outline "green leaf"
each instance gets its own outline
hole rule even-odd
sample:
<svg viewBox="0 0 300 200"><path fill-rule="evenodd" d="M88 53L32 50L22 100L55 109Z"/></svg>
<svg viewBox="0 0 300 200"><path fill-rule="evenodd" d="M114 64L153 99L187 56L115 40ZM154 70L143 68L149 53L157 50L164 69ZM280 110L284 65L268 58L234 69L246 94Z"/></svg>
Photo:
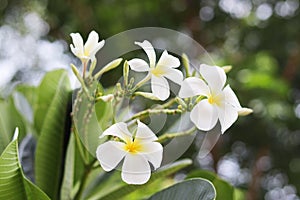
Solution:
<svg viewBox="0 0 300 200"><path fill-rule="evenodd" d="M88 198L86 199L98 199L105 200L118 199L133 192L137 190L142 190L149 186L149 185L155 181L172 174L192 164L192 161L188 159L183 159L185 160L178 161L170 165L165 166L161 168L152 174L150 179L146 184L142 185L129 185L123 182L121 182L119 173L116 182L112 182L109 184L105 185L101 185L101 184L97 187L98 193L96 193ZM112 176L113 179L117 176Z"/></svg>
<svg viewBox="0 0 300 200"><path fill-rule="evenodd" d="M23 174L20 163L18 157L18 149L17 138L9 144L2 154L0 158L0 199L13 200L17 199L32 200L50 200L45 193L27 179Z"/></svg>
<svg viewBox="0 0 300 200"><path fill-rule="evenodd" d="M62 182L61 193L61 200L71 200L72 198L72 192L74 180L74 176L75 160L75 141L73 133L70 138L67 150L65 163L63 183Z"/></svg>
<svg viewBox="0 0 300 200"><path fill-rule="evenodd" d="M33 123L33 115L31 106L24 95L23 94L18 92L14 92L13 95L14 103L15 107L19 112L22 117L28 122L31 124Z"/></svg>
<svg viewBox="0 0 300 200"><path fill-rule="evenodd" d="M105 138L99 140L99 137L103 131L98 122L97 115L95 111L95 102L90 100L84 91L81 88L77 93L73 108L73 114L74 126L84 146L89 152L91 155L95 156L98 145L104 142ZM88 90L92 95L96 92L97 88L97 82L94 81L89 85ZM89 160L89 156L88 154L84 160ZM100 104L96 105L101 108ZM98 113L99 118L100 117Z"/></svg>
<svg viewBox="0 0 300 200"><path fill-rule="evenodd" d="M58 94L59 90L67 88L69 89L69 81L67 81L67 72L64 70L57 70L49 72L45 75L41 83L37 89L37 93L36 102L34 109L34 123L38 133L41 133L41 130L44 124L47 114L48 113L50 109L50 105L53 104L54 99L53 98L58 96Z"/></svg>
<svg viewBox="0 0 300 200"><path fill-rule="evenodd" d="M36 104L37 96L37 87L30 86L26 85L18 85L15 89L12 95L16 109L19 113L20 115L23 119L24 123L26 126L26 133L29 133L35 135L33 136L37 136L36 129L34 126L34 112Z"/></svg>
<svg viewBox="0 0 300 200"><path fill-rule="evenodd" d="M35 164L35 168L36 182L39 187L44 190L51 199L58 199L61 182L63 159L63 151L64 141L67 129L66 124L66 119L68 115L68 104L70 100L70 93L68 76L66 70L59 70L50 72L46 75L38 89L38 93L37 100L38 104L35 113L35 123L36 127L40 132L39 137L37 142Z"/></svg>
<svg viewBox="0 0 300 200"><path fill-rule="evenodd" d="M196 170L192 172L187 176L187 179L192 178L199 177L207 179L211 181L215 187L216 189L217 195L216 200L241 200L245 199L244 193L241 191L235 188L227 182L221 179L215 174L213 172L202 170Z"/></svg>
<svg viewBox="0 0 300 200"><path fill-rule="evenodd" d="M24 123L19 113L16 109L12 98L8 98L7 100L0 100L0 109L1 113L0 118L0 154L10 142L11 137L12 139L12 134L14 131L15 127L19 127L21 131L20 130L21 135L20 133L21 139L25 134L25 132Z"/></svg>
<svg viewBox="0 0 300 200"><path fill-rule="evenodd" d="M37 95L37 88L33 86L25 85L18 85L17 87L16 85L15 91L16 91L24 95L29 103L32 107L36 105Z"/></svg>
<svg viewBox="0 0 300 200"><path fill-rule="evenodd" d="M211 200L215 199L216 193L216 192L213 185L210 181L204 179L199 178L193 179L192 179L181 182L174 185L159 192L155 194L147 200L164 200L168 199L177 200L181 200L185 199L192 200Z"/></svg>

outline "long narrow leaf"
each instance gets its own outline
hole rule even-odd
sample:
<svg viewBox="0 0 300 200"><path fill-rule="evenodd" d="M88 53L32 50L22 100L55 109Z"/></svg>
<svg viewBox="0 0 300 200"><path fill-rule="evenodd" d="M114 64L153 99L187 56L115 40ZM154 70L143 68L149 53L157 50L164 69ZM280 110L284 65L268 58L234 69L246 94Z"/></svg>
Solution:
<svg viewBox="0 0 300 200"><path fill-rule="evenodd" d="M4 151L0 158L0 199L11 200L21 199L24 200L50 200L45 193L27 179L23 174L20 163L18 157L18 149L17 138L10 143Z"/></svg>
<svg viewBox="0 0 300 200"><path fill-rule="evenodd" d="M71 135L67 151L65 164L64 175L63 181L61 189L61 200L71 200L72 198L71 194L72 192L74 180L74 171L75 165L74 167L75 157L75 142L74 135Z"/></svg>
<svg viewBox="0 0 300 200"><path fill-rule="evenodd" d="M44 190L49 197L54 200L59 198L59 194L62 177L63 153L64 141L66 133L66 121L68 108L68 104L70 100L70 95L69 82L66 71L62 70L58 70L49 73L46 75L38 89L38 97L37 101L41 103L37 108L35 115L35 125L40 131L39 137L37 143L35 163L35 168L36 182L39 187ZM43 119L38 119L37 117L45 118ZM41 123L41 127L39 123Z"/></svg>

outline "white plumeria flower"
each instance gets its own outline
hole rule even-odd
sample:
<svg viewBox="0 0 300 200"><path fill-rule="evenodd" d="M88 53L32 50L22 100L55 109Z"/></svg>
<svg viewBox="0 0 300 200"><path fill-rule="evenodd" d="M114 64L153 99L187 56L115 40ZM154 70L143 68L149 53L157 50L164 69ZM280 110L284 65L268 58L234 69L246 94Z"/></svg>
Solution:
<svg viewBox="0 0 300 200"><path fill-rule="evenodd" d="M104 131L101 137L109 135L118 137L123 142L115 141L109 141L102 144L97 148L96 154L102 168L106 171L110 171L116 167L121 161L124 158L122 169L122 174L121 174L123 181L129 184L142 184L146 183L150 179L151 171L150 162L156 170L161 165L162 159L163 148L161 144L155 141L158 139L148 126L139 121L135 137L130 133L127 127L126 123L122 122L117 123L113 125Z"/></svg>
<svg viewBox="0 0 300 200"><path fill-rule="evenodd" d="M96 31L91 31L85 44L84 45L83 40L80 34L78 33L71 33L70 35L72 39L73 43L70 46L72 53L84 62L86 62L89 60L94 61L95 59L95 55L104 45L105 41L103 40L99 42L98 43L99 38L98 33L94 32Z"/></svg>
<svg viewBox="0 0 300 200"><path fill-rule="evenodd" d="M149 64L141 59L135 58L127 62L132 70L139 72L149 72L151 77L151 88L152 92L157 98L161 100L165 100L169 97L170 93L169 85L166 79L167 78L174 82L178 84L182 84L183 76L180 70L174 69L180 66L180 62L179 59L171 55L165 50L162 54L158 62L156 64L156 55L153 47L149 41L145 40L142 42L135 42L135 44L140 46L145 51L147 55L149 60Z"/></svg>
<svg viewBox="0 0 300 200"><path fill-rule="evenodd" d="M204 80L196 77L190 77L185 79L182 84L179 94L180 98L186 98L200 95L201 96L206 97L199 101L195 107L191 110L190 117L191 121L195 124L198 129L205 131L211 130L216 124L219 119L221 126L221 132L223 133L236 121L238 117L238 113L244 109L241 106L238 99L233 91L228 84L225 88L226 79L226 75L224 71L221 67L216 66L212 66L201 64L200 67L200 73Z"/></svg>

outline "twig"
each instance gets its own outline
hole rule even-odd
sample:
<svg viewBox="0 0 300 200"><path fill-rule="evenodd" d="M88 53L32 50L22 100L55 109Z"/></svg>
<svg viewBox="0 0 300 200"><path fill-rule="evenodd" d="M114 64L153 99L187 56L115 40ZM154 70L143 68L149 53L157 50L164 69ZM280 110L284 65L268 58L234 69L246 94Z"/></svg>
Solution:
<svg viewBox="0 0 300 200"><path fill-rule="evenodd" d="M192 128L182 132L172 133L167 133L160 136L156 141L161 143L165 141L176 137L180 137L184 136L191 135L197 130L196 127L192 127Z"/></svg>

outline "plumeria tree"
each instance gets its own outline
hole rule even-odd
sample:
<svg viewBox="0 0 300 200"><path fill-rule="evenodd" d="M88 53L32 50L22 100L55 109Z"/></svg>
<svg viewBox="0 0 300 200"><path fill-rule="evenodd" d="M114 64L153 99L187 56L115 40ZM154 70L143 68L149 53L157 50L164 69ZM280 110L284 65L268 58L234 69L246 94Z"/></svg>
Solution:
<svg viewBox="0 0 300 200"><path fill-rule="evenodd" d="M97 71L97 54L105 44L104 40L99 41L99 34L92 30L85 42L79 33L70 33L73 42L70 46L71 51L81 61L81 67L71 64L71 68L80 85L74 92L70 89L66 72L61 70L48 73L38 88L17 88L16 92L24 98L23 104L30 105L34 112L34 120L19 128L21 132L17 128L13 139L2 153L0 160L0 198L25 199L134 199L138 198L165 199L243 199L243 192L234 188L214 174L203 171L188 172L186 179L178 182L165 183L170 175L192 164L191 159L177 160L184 152L180 152L180 140L197 134L211 134L211 131L217 132L218 136L225 133L240 116L251 114L252 110L241 106L235 93L227 83L226 72L230 71L230 67L211 66L204 63L198 66L192 71L188 57L184 54L180 57L164 49L159 59L151 42L146 40L133 43L142 48L148 59L132 58L128 60L121 58L114 59ZM18 138L23 139L22 130L24 128L32 130L37 141L36 150L34 178L29 180L22 168L23 156L19 161ZM112 89L102 89L101 78L105 73L123 65L123 77ZM163 115L176 117L169 122L166 117L164 123L169 129L154 130L156 123L153 117ZM130 107L138 97L148 101L140 110L136 111ZM174 92L170 89L173 83L180 89ZM176 126L178 131L167 131ZM136 74L143 76L140 80L136 79ZM174 151L179 151L179 155L174 156ZM153 191L148 188L159 187ZM19 114L22 119L22 107ZM18 190L15 196L11 193ZM138 192L149 191L144 194Z"/></svg>

